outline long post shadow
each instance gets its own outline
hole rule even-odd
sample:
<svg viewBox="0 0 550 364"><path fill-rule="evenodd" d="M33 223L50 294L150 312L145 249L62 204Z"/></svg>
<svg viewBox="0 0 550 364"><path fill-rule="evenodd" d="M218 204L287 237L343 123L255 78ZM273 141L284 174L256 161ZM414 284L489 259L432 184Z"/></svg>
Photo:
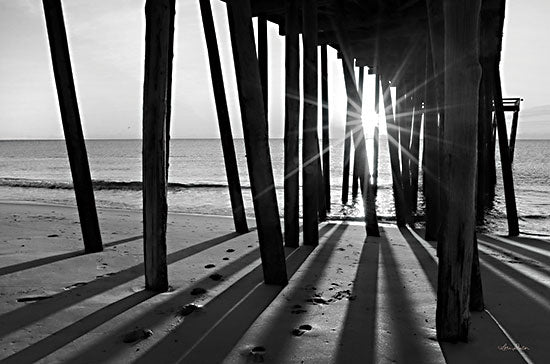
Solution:
<svg viewBox="0 0 550 364"><path fill-rule="evenodd" d="M510 249L507 247L502 247L498 245L494 244L486 239L478 239L480 249L489 249L492 253L492 254L496 253L500 255L506 259L510 262L517 264L524 265L529 268L537 271L541 274L546 275L550 275L550 269L549 265L532 258L528 256Z"/></svg>
<svg viewBox="0 0 550 364"><path fill-rule="evenodd" d="M415 322L413 310L414 305L410 298L406 289L399 266L396 261L392 249L389 245L391 242L385 239L381 242L381 257L384 268L384 275L387 294L387 299L386 304L389 310L388 316L393 323L392 333L396 343L394 347L397 349L396 356L404 360L407 358L414 358L414 361L420 363L426 363L430 361L429 354L420 347L416 345L416 342L411 340L410 334L418 327L418 322Z"/></svg>
<svg viewBox="0 0 550 364"><path fill-rule="evenodd" d="M432 257L426 249L409 230L405 227L400 227L399 229L406 242L408 243L416 258L426 275L434 293L437 292L438 264Z"/></svg>
<svg viewBox="0 0 550 364"><path fill-rule="evenodd" d="M190 363L221 363L227 355L233 348L254 322L284 288L279 286L269 286L262 283L259 267L258 267L204 307L209 317L190 317L138 360L138 363L148 364L162 353L174 353L174 361ZM312 252L314 247L302 246L292 251L287 247L287 271L291 278ZM345 229L345 225L340 225L328 240L338 239ZM269 337L270 346L274 347L274 337L269 336L269 328L265 334L265 341ZM320 232L321 235L336 224L326 224ZM335 244L324 244L321 249L328 245L328 250L332 250ZM316 258L320 255L326 255L319 252ZM275 358L273 362L278 362Z"/></svg>
<svg viewBox="0 0 550 364"><path fill-rule="evenodd" d="M322 274L330 259L338 243L341 239L348 226L346 223L340 223L337 227L321 246L312 260L309 268L298 281L292 283L294 288L286 293L286 298L295 298L300 296L299 291L304 289L305 285L315 287L321 278ZM268 343L274 349L265 354L265 358L275 363L282 362L280 356L288 342L292 337L290 334L285 336L275 335L275 325L280 325L282 321L289 325L288 332L295 325L295 321L298 319L297 315L290 316L294 321L287 320L287 313L282 310L287 307L283 307L270 319L269 323L262 331L262 335L256 339L256 343ZM230 351L228 350L224 357Z"/></svg>
<svg viewBox="0 0 550 364"><path fill-rule="evenodd" d="M189 287L177 293L173 293L171 297L162 303L153 306L141 312L138 316L133 318L120 327L114 332L102 336L99 340L89 347L83 352L78 353L66 361L69 362L77 362L88 361L101 363L108 360L124 349L120 344L120 336L127 332L139 327L145 327L153 329L161 322L166 319L166 315L159 315L154 312L169 312L174 314L173 320L178 319L178 310L187 305L192 303L196 300L196 296L190 294L194 288L202 288L208 291L220 284L220 281L215 281L206 276ZM217 270L210 272L210 275L218 274L227 279L255 261L259 258L259 249L256 248L221 268ZM191 317L185 317L184 323ZM202 311L207 311L204 307ZM260 275L259 282L262 279Z"/></svg>
<svg viewBox="0 0 550 364"><path fill-rule="evenodd" d="M353 295L357 298L354 300L350 300L346 314L343 328L343 332L340 337L336 359L335 363L374 363L376 359L376 318L377 312L376 305L377 299L379 254L380 248L380 238L366 238L361 253L355 278L353 284Z"/></svg>
<svg viewBox="0 0 550 364"><path fill-rule="evenodd" d="M135 293L111 304L62 329L3 360L2 363L12 363L14 364L35 362L41 359L73 341L102 324L156 295L156 292L143 290Z"/></svg>
<svg viewBox="0 0 550 364"><path fill-rule="evenodd" d="M31 324L70 306L137 278L143 275L143 263L138 264L118 272L111 276L94 280L89 283L55 295L48 299L32 303L1 315L0 338L14 331ZM230 233L219 237L205 241L169 254L167 258L168 265L198 253L241 235L237 233Z"/></svg>
<svg viewBox="0 0 550 364"><path fill-rule="evenodd" d="M503 241L493 237L486 235L484 235L479 239L481 244L485 240L502 249L504 249L526 256L547 266L550 266L550 244L544 244L540 245L541 241L535 239L531 239L524 241L517 242L514 240L520 240L516 237L513 241L514 243L518 243L518 245L507 243ZM519 244L524 244L526 247L519 246ZM534 248L528 249L530 244ZM544 252L547 252L545 256ZM511 240L513 239L507 238Z"/></svg>
<svg viewBox="0 0 550 364"><path fill-rule="evenodd" d="M57 262L63 260L88 254L83 250L73 252L69 252L52 256L41 258L26 262L24 262L0 268L0 276L10 274L21 271L30 269ZM143 237L140 235L136 236L111 242L103 245L105 248L137 240ZM92 253L93 254L101 254L102 252Z"/></svg>

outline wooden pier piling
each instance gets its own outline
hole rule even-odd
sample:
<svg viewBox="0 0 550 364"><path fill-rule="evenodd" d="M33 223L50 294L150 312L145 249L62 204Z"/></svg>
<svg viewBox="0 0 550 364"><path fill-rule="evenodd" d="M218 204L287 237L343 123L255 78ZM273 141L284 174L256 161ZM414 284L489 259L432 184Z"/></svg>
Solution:
<svg viewBox="0 0 550 364"><path fill-rule="evenodd" d="M265 16L258 16L257 20L258 46L258 58L260 73L260 77L262 86L262 90L264 106L264 112L266 117L266 121L269 125L268 109L269 111L268 102L269 98L268 89L268 43L267 24L267 20Z"/></svg>
<svg viewBox="0 0 550 364"><path fill-rule="evenodd" d="M378 182L379 160L379 114L380 92L380 77L379 73L376 73L375 78L375 107L376 119L374 127L373 140L373 169L372 178L373 188L376 196L378 188Z"/></svg>
<svg viewBox="0 0 550 364"><path fill-rule="evenodd" d="M497 128L503 180L509 236L519 236L519 228L515 195L512 168L509 148L508 147L508 137L502 99L502 94L499 69L499 58L495 57L492 69L494 86L493 91L495 110L495 114L497 122Z"/></svg>
<svg viewBox="0 0 550 364"><path fill-rule="evenodd" d="M445 40L445 129L444 133L445 149L445 168L447 193L446 208L443 212L443 220L440 239L438 243L438 280L436 322L437 338L443 341L466 341L468 336L469 318L470 291L475 233L475 194L477 155L477 133L478 95L481 76L481 68L479 64L479 25L481 0L470 0L459 2L445 0L443 4L444 8Z"/></svg>
<svg viewBox="0 0 550 364"><path fill-rule="evenodd" d="M146 26L143 107L143 206L144 250L145 278L146 288L155 291L166 291L168 287L166 252L167 194L167 146L168 138L166 117L169 101L167 97L172 75L169 73L172 53L170 42L173 41L172 27L175 10L175 0L147 0L145 7Z"/></svg>
<svg viewBox="0 0 550 364"><path fill-rule="evenodd" d="M244 206L240 181L229 115L222 72L221 65L210 0L199 0L210 66L210 70L216 107L221 141L227 178L234 223L236 231L240 233L244 233L248 232L248 228Z"/></svg>
<svg viewBox="0 0 550 364"><path fill-rule="evenodd" d="M227 8L241 113L248 169L250 178L256 221L257 225L264 278L266 284L284 285L288 282L282 236L276 197L268 139L268 134L258 60L256 53L250 4L250 0L233 0L227 4Z"/></svg>
<svg viewBox="0 0 550 364"><path fill-rule="evenodd" d="M299 87L299 69L300 65L299 48L300 5L298 1L287 0L285 24L286 35L285 40L285 119L284 146L284 233L285 247L298 247L299 243L299 129L300 96Z"/></svg>
<svg viewBox="0 0 550 364"><path fill-rule="evenodd" d="M78 106L64 21L62 8L60 0L43 0L43 4L55 81L56 85L63 128L75 194L85 250L86 253L101 252L103 249L91 177L85 143Z"/></svg>
<svg viewBox="0 0 550 364"><path fill-rule="evenodd" d="M317 113L317 86L318 80L317 71L317 5L316 0L302 0L302 25L303 47L303 87L304 93L303 116L303 146L302 150L303 176L302 190L303 194L303 237L305 245L317 245L319 240L318 229L318 184L320 180L318 176L318 162Z"/></svg>
<svg viewBox="0 0 550 364"><path fill-rule="evenodd" d="M357 198L358 194L359 177L358 172L360 167L358 163L361 163L359 155L360 155L360 151L355 147L354 154L353 176L352 183L352 198L355 199ZM363 95L364 73L364 66L359 67L359 68L359 74L357 86L359 97L360 104L357 108L359 113L358 118L361 118L362 123L362 113Z"/></svg>
<svg viewBox="0 0 550 364"><path fill-rule="evenodd" d="M429 44L426 51L426 77L425 100L423 151L423 191L425 202L425 239L433 241L437 239L439 228L440 204L438 191L440 182L439 177L439 135L436 90L435 92L434 68L432 57L432 50Z"/></svg>
<svg viewBox="0 0 550 364"><path fill-rule="evenodd" d="M399 134L393 112L393 104L390 89L390 83L388 79L386 79L388 71L382 73L381 78L383 98L385 110L385 114L387 129L388 147L389 151L392 176L392 188L393 192L396 218L397 226L405 226L407 221L406 218L406 203L402 185L399 161Z"/></svg>
<svg viewBox="0 0 550 364"><path fill-rule="evenodd" d="M330 143L329 120L329 108L328 85L328 67L327 46L322 44L321 49L321 82L322 104L322 142L323 174L323 178L325 198L325 203L326 211L330 213L331 207L331 197L330 174Z"/></svg>

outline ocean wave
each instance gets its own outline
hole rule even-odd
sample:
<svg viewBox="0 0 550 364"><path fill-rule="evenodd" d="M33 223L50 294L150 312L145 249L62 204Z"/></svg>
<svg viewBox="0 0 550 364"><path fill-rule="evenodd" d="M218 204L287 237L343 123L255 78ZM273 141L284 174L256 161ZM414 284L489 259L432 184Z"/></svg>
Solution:
<svg viewBox="0 0 550 364"><path fill-rule="evenodd" d="M542 220L550 218L550 215L548 214L529 214L525 215L521 215L520 218L525 219Z"/></svg>
<svg viewBox="0 0 550 364"><path fill-rule="evenodd" d="M0 178L0 186L9 187L31 188L69 190L73 188L73 184L69 182L51 181L37 180L17 178ZM93 180L92 182L95 190L115 190L138 191L142 190L142 181L120 181L98 180ZM223 183L204 183L200 182L196 183L184 183L168 182L168 190L175 191L187 189L223 189L228 188L228 185ZM240 186L244 189L249 189L251 186Z"/></svg>

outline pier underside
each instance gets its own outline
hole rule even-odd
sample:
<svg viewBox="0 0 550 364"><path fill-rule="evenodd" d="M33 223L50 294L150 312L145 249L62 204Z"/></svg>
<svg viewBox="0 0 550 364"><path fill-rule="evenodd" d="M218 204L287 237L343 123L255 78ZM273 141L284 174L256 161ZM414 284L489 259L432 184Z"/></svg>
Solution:
<svg viewBox="0 0 550 364"><path fill-rule="evenodd" d="M0 257L0 360L17 363L34 362L131 362L239 363L256 362L277 363L383 363L387 362L452 363L479 362L524 363L523 354L536 363L549 362L546 331L550 325L549 305L550 241L485 235L478 237L486 310L480 313L472 313L469 342L460 344L440 343L436 340L435 321L437 272L435 243L422 240L423 232L381 224L379 238L365 236L363 223L327 222L320 225L318 247L300 245L298 249L285 248L289 284L284 287L264 284L256 233L236 234L232 218L168 214L167 254L168 270L171 287L165 294L145 290L140 211L98 210L104 238L104 251L91 254L78 250L81 246L77 210L69 207L4 204L0 210L3 229Z"/></svg>

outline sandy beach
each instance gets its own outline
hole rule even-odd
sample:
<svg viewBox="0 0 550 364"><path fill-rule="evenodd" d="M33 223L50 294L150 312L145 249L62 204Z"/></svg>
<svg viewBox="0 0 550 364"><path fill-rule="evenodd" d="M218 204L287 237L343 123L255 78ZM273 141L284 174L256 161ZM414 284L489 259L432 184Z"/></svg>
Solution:
<svg viewBox="0 0 550 364"><path fill-rule="evenodd" d="M434 247L411 230L382 225L382 237L365 239L364 228L361 223L329 222L320 225L321 242L318 248L304 247L286 250L290 282L285 288L263 285L256 231L241 235L234 233L232 219L218 216L170 214L168 231L169 293L156 294L144 290L140 211L100 209L99 214L105 251L84 255L76 208L33 204L2 203L0 211L2 241L0 245L0 358L13 363L41 362L116 363L131 362L239 363L256 362L287 363L339 363L392 362L453 363L476 362L523 363L525 354L534 362L545 362L548 358L545 341L550 319L548 312L548 241L517 239L483 236L480 240L484 291L488 312L473 314L469 344L439 344L435 337L436 260Z"/></svg>

